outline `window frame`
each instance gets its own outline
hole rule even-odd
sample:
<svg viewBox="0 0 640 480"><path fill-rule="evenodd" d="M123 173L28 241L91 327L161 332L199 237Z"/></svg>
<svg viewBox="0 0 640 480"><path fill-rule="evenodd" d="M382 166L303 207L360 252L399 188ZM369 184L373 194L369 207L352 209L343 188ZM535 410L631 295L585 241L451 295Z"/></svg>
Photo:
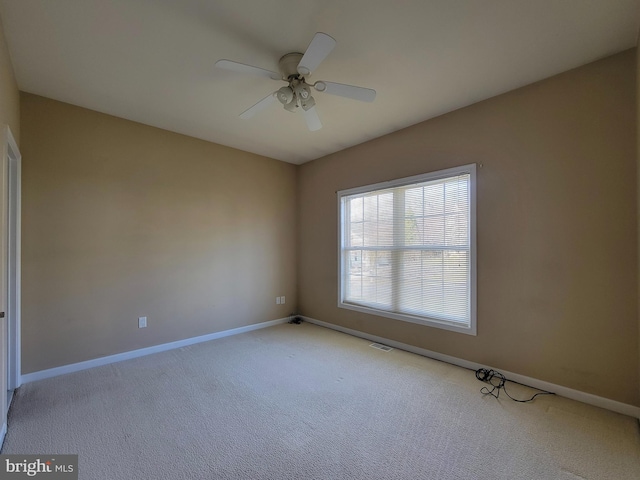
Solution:
<svg viewBox="0 0 640 480"><path fill-rule="evenodd" d="M398 179L337 191L338 247L338 307L359 312L457 332L475 336L477 332L477 265L476 208L477 204L476 189L476 164L473 163ZM430 181L454 177L461 174L469 174L469 238L470 270L469 274L470 302L470 317L468 325L456 322L395 312L359 305L344 302L343 271L345 264L345 256L343 252L345 229L344 219L345 209L343 202L343 197L410 185Z"/></svg>

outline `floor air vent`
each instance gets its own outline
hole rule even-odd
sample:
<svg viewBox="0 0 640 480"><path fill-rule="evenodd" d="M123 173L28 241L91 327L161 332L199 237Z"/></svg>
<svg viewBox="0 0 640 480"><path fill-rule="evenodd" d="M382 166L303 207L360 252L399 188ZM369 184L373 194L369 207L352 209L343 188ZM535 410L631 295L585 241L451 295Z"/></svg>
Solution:
<svg viewBox="0 0 640 480"><path fill-rule="evenodd" d="M377 349L387 352L388 352L394 349L393 348L382 344L376 343L371 343L370 346Z"/></svg>

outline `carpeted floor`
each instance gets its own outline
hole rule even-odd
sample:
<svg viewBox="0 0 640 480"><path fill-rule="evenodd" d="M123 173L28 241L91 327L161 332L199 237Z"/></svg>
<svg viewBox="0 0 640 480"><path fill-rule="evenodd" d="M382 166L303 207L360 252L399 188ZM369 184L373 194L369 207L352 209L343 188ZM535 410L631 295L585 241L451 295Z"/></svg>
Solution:
<svg viewBox="0 0 640 480"><path fill-rule="evenodd" d="M640 479L640 436L638 420L559 397L543 396L528 404L482 396L474 372L398 350L385 352L369 347L370 342L304 322L301 326L287 324L24 385L17 391L9 418L9 430L1 453L79 454L80 479L166 479L423 479L446 480L481 479ZM510 394L528 397L534 390L511 384Z"/></svg>

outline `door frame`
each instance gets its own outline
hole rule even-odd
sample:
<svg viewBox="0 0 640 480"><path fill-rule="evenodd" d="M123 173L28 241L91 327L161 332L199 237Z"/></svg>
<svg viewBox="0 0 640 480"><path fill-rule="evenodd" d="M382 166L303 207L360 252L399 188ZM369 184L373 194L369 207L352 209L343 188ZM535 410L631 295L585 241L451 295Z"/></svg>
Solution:
<svg viewBox="0 0 640 480"><path fill-rule="evenodd" d="M21 154L9 126L5 125L3 129L3 155L7 162L7 226L7 313L7 385L8 391L13 391L21 385L21 235Z"/></svg>

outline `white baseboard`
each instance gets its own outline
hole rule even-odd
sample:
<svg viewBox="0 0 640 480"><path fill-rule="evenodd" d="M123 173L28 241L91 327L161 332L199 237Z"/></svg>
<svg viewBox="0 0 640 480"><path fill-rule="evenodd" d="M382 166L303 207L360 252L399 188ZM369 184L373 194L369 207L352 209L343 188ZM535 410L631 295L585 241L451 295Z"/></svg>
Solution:
<svg viewBox="0 0 640 480"><path fill-rule="evenodd" d="M268 327L289 321L289 317L269 321L200 336L131 351L90 360L26 374L21 376L21 384L54 377L109 364L179 348L195 344Z"/></svg>
<svg viewBox="0 0 640 480"><path fill-rule="evenodd" d="M499 371L511 380L539 389L551 392L564 397L640 419L640 407L638 407L573 389L500 369ZM497 369L490 366L480 364L407 344L329 323L308 317L302 316L305 321L375 342L384 344L389 346L472 370L483 368Z"/></svg>

